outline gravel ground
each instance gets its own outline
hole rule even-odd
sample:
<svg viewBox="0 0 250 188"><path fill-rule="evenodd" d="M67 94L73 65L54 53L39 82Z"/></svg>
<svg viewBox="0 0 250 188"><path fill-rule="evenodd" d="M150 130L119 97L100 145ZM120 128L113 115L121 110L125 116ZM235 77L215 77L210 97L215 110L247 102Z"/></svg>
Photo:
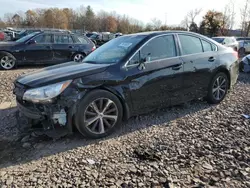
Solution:
<svg viewBox="0 0 250 188"><path fill-rule="evenodd" d="M53 140L47 137L40 132L20 132L16 127L15 104L12 92L12 81L19 75L33 69L20 69L22 70L4 71L0 72L0 187L59 187L115 187L224 187L250 187L250 129L249 120L243 118L241 114L250 114L250 77L247 73L240 75L239 80L235 88L220 105L210 105L202 101L196 101L186 104L161 110L145 115L132 118L121 126L120 130L108 138L97 140L87 140L77 133L73 135L57 140Z"/></svg>

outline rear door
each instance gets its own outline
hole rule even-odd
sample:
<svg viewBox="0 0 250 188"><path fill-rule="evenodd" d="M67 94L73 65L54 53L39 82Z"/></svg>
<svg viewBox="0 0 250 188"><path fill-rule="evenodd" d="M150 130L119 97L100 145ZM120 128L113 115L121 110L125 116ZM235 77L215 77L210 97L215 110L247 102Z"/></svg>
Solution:
<svg viewBox="0 0 250 188"><path fill-rule="evenodd" d="M133 57L129 62L126 67L126 80L129 84L133 104L134 114L146 112L151 111L156 108L163 106L167 106L171 104L171 100L177 98L180 100L181 96L181 91L183 82L182 75L183 71L182 60L178 57L177 52L176 44L173 35L166 35L157 37L151 40L142 47ZM145 63L145 69L139 69L139 62L144 60L147 59L149 60Z"/></svg>
<svg viewBox="0 0 250 188"><path fill-rule="evenodd" d="M38 35L31 39L35 41L35 43L31 43L27 42L25 45L24 50L24 62L33 63L50 63L53 61L52 42L52 35L50 34L45 33Z"/></svg>
<svg viewBox="0 0 250 188"><path fill-rule="evenodd" d="M181 52L181 57L184 62L184 74L183 72L184 81L183 88L184 86L183 92L185 100L188 100L196 98L202 97L206 94L208 85L210 81L211 77L211 71L216 64L217 60L217 51L216 53L217 47L205 39L201 39L195 36L183 34L178 34L180 44Z"/></svg>
<svg viewBox="0 0 250 188"><path fill-rule="evenodd" d="M54 61L57 63L65 62L70 61L73 54L73 53L75 46L72 38L71 35L66 34L62 34L58 33L60 34L55 34L54 37L53 49L54 57Z"/></svg>

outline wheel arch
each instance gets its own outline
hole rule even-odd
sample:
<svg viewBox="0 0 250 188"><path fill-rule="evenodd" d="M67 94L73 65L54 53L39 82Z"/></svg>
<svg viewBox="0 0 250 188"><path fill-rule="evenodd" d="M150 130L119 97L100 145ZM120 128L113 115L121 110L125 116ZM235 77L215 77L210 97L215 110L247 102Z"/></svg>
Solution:
<svg viewBox="0 0 250 188"><path fill-rule="evenodd" d="M214 76L219 73L222 72L226 74L228 78L228 85L229 83L228 88L232 87L231 86L231 78L229 70L225 67L223 66L218 67L214 72L213 72L211 80L212 79L213 79Z"/></svg>
<svg viewBox="0 0 250 188"><path fill-rule="evenodd" d="M3 55L10 55L14 57L15 59L16 60L17 60L13 53L9 51L4 50L0 50L0 58L2 54Z"/></svg>
<svg viewBox="0 0 250 188"><path fill-rule="evenodd" d="M87 56L86 53L81 51L76 51L78 52L75 52L72 54L70 59L73 60L73 57L77 54L81 54L85 56L86 57Z"/></svg>

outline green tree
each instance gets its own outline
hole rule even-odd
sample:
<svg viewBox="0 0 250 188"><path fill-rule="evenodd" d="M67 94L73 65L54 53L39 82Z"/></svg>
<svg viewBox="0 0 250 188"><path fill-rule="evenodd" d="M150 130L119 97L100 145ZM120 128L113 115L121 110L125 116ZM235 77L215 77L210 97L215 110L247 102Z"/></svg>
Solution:
<svg viewBox="0 0 250 188"><path fill-rule="evenodd" d="M218 34L221 28L223 28L225 23L223 23L223 13L217 11L211 10L206 13L207 14L203 17L203 21L205 28L205 29L207 33L210 37L214 36Z"/></svg>

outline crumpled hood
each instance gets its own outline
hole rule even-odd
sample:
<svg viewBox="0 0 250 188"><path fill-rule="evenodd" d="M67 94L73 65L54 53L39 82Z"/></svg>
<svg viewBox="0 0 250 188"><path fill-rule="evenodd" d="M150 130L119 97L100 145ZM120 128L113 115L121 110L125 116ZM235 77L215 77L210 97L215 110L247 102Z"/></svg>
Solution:
<svg viewBox="0 0 250 188"><path fill-rule="evenodd" d="M27 86L31 88L34 88L43 86L59 82L78 78L90 75L104 71L105 71L109 64L93 64L85 63L71 62L67 62L69 63L65 63L41 69L41 70L25 74L17 78L16 82L20 83Z"/></svg>

